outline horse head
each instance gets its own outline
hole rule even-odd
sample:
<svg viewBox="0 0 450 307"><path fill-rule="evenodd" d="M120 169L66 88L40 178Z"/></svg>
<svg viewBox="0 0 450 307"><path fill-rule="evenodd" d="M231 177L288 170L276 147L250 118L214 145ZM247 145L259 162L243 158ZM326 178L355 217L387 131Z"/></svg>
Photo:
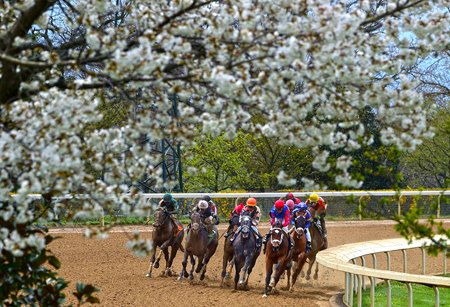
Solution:
<svg viewBox="0 0 450 307"><path fill-rule="evenodd" d="M272 246L274 250L278 249L281 245L283 241L284 237L284 231L279 227L274 227L271 232L270 235L270 241Z"/></svg>
<svg viewBox="0 0 450 307"><path fill-rule="evenodd" d="M252 221L251 217L247 214L245 214L242 216L241 223L241 229L242 237L246 240L249 236L251 232Z"/></svg>
<svg viewBox="0 0 450 307"><path fill-rule="evenodd" d="M191 215L191 230L198 232L201 228L203 225L202 221L201 220L200 214L197 212L193 212Z"/></svg>
<svg viewBox="0 0 450 307"><path fill-rule="evenodd" d="M155 228L159 228L164 225L166 221L169 216L169 214L165 209L161 208L161 209L156 210L154 214L154 221L153 225Z"/></svg>
<svg viewBox="0 0 450 307"><path fill-rule="evenodd" d="M298 239L299 238L304 234L304 229L306 224L306 220L304 216L302 215L300 215L295 217L295 231L297 235Z"/></svg>

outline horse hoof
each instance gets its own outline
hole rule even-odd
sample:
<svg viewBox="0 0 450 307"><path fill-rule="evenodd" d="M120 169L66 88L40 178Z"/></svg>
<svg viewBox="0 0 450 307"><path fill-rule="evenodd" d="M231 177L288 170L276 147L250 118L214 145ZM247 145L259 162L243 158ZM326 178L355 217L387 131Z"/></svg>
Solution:
<svg viewBox="0 0 450 307"><path fill-rule="evenodd" d="M267 294L265 294L261 297L263 298L267 298Z"/></svg>
<svg viewBox="0 0 450 307"><path fill-rule="evenodd" d="M189 277L189 273L185 272L184 273L184 277L187 278Z"/></svg>
<svg viewBox="0 0 450 307"><path fill-rule="evenodd" d="M180 275L177 279L177 281L182 281L182 277Z"/></svg>
<svg viewBox="0 0 450 307"><path fill-rule="evenodd" d="M313 279L316 280L318 279L318 275L317 274L313 276Z"/></svg>
<svg viewBox="0 0 450 307"><path fill-rule="evenodd" d="M194 276L193 275L189 275L189 280L191 280L191 282L194 278Z"/></svg>
<svg viewBox="0 0 450 307"><path fill-rule="evenodd" d="M294 292L294 287L292 287L289 289L289 293L290 291L291 293Z"/></svg>
<svg viewBox="0 0 450 307"><path fill-rule="evenodd" d="M300 277L303 278L305 277L305 274L302 270L300 273Z"/></svg>
<svg viewBox="0 0 450 307"><path fill-rule="evenodd" d="M306 280L310 280L311 278L308 274L305 278Z"/></svg>
<svg viewBox="0 0 450 307"><path fill-rule="evenodd" d="M151 278L151 273L147 273L146 276L147 277Z"/></svg>
<svg viewBox="0 0 450 307"><path fill-rule="evenodd" d="M159 262L157 262L152 266L157 269L158 267L159 269Z"/></svg>
<svg viewBox="0 0 450 307"><path fill-rule="evenodd" d="M231 279L231 275L228 273L226 273L225 278L226 279Z"/></svg>
<svg viewBox="0 0 450 307"><path fill-rule="evenodd" d="M205 277L205 276L206 275L202 274L199 279L201 280L199 281L203 281Z"/></svg>

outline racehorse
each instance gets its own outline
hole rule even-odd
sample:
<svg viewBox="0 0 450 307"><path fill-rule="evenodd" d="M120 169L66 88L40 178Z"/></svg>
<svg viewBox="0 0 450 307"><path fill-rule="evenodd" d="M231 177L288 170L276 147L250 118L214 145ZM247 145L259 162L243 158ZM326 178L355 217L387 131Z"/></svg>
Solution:
<svg viewBox="0 0 450 307"><path fill-rule="evenodd" d="M288 290L292 292L298 276L303 267L305 263L307 258L306 249L306 245L307 243L305 233L305 228L306 220L304 216L300 216L295 219L295 227L291 235L294 245L292 260L294 262L293 269L292 280L292 284ZM289 286L289 279L288 284Z"/></svg>
<svg viewBox="0 0 450 307"><path fill-rule="evenodd" d="M239 214L233 214L229 222L229 226L227 232L228 236L225 240L224 244L223 263L223 267L221 275L222 277L221 284L221 288L224 284L224 278L230 278L231 272L233 266L233 262L234 250L233 245L230 241L237 229L239 225ZM227 273L227 265L229 269Z"/></svg>
<svg viewBox="0 0 450 307"><path fill-rule="evenodd" d="M312 244L312 250L307 254L308 262L308 270L307 270L306 277L304 275L303 270L300 276L306 278L306 280L310 280L311 271L316 259L316 256L319 251L325 250L328 246L328 242L324 238L322 233L319 229L314 221L309 228L311 236ZM319 269L318 267L318 263L316 263L315 272L313 276L314 280L318 280L318 273ZM313 208L308 208L308 209L313 217L315 216L315 212Z"/></svg>
<svg viewBox="0 0 450 307"><path fill-rule="evenodd" d="M252 218L247 214L243 214L241 222L241 229L239 233L235 239L233 243L234 251L234 256L235 272L234 287L236 291L238 288L238 283L244 290L248 290L248 280L257 259L260 254L261 250L261 246L256 246L256 240L255 236L252 232ZM242 270L242 277L241 274L241 268Z"/></svg>
<svg viewBox="0 0 450 307"><path fill-rule="evenodd" d="M280 278L280 275L285 271L286 267L292 258L292 253L289 249L289 243L288 236L281 227L281 221L276 221L274 226L270 233L269 239L267 243L266 254L266 271L265 288L263 297L267 297L268 292L270 289L273 293ZM274 278L271 280L273 270L273 266L278 264L278 265L275 271Z"/></svg>
<svg viewBox="0 0 450 307"><path fill-rule="evenodd" d="M171 218L170 213L165 209L162 208L155 211L152 236L152 240L154 247L148 271L146 275L147 277L151 277L153 268L158 268L161 254L164 253L166 264L166 268L164 272L165 276L172 276L172 264L178 250L184 251L182 244L184 236L184 229L182 224L177 221L176 227ZM155 259L157 247L161 249L155 263ZM171 247L170 258L169 255L169 247Z"/></svg>
<svg viewBox="0 0 450 307"><path fill-rule="evenodd" d="M200 274L200 280L204 279L206 271L206 267L210 259L217 249L218 243L218 239L217 235L218 231L216 226L211 225L215 232L214 237L210 240L207 227L201 220L200 214L194 211L191 215L191 228L188 232L186 239L186 243L182 265L182 270L179 276L178 280L189 277L190 281L194 278L193 274L195 265L195 255L198 259L198 263L195 272ZM188 256L190 258L192 267L188 275L186 268Z"/></svg>

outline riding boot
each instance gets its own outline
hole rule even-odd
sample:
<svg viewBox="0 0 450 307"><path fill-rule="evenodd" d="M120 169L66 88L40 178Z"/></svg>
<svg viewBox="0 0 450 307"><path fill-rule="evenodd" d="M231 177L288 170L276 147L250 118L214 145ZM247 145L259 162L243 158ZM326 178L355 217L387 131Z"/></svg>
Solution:
<svg viewBox="0 0 450 307"><path fill-rule="evenodd" d="M314 220L314 222L320 233L323 235L322 225L320 219L316 217Z"/></svg>
<svg viewBox="0 0 450 307"><path fill-rule="evenodd" d="M294 247L294 243L291 237L289 236L288 235L289 250L292 250Z"/></svg>
<svg viewBox="0 0 450 307"><path fill-rule="evenodd" d="M231 243L233 243L233 242L237 237L241 229L240 225L238 228L231 239L230 240Z"/></svg>
<svg viewBox="0 0 450 307"><path fill-rule="evenodd" d="M325 221L323 217L320 217L320 221L322 229L322 231L324 239L328 238L327 237L327 231L325 225Z"/></svg>
<svg viewBox="0 0 450 307"><path fill-rule="evenodd" d="M170 217L175 228L175 235L179 235L177 234L181 231L178 224L176 219L174 215L172 214L170 214Z"/></svg>
<svg viewBox="0 0 450 307"><path fill-rule="evenodd" d="M312 249L312 245L310 241L307 241L306 247L306 251L304 252L309 253Z"/></svg>
<svg viewBox="0 0 450 307"><path fill-rule="evenodd" d="M271 232L267 233L265 237L264 237L262 242L264 246L263 247L263 252L265 255L267 246L267 242L269 239L270 233Z"/></svg>

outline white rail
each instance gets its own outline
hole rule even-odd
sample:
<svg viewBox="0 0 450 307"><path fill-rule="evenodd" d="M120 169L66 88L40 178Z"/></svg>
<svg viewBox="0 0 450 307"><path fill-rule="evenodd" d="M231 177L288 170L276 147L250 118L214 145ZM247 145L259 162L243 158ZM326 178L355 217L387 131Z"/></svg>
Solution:
<svg viewBox="0 0 450 307"><path fill-rule="evenodd" d="M387 305L391 307L391 288L390 281L398 281L406 283L409 293L408 306L413 306L413 295L411 283L433 286L435 293L435 306L439 306L439 287L446 288L450 288L450 278L446 277L434 276L425 275L426 271L425 249L423 248L433 243L428 239L415 240L410 243L406 240L402 238L398 239L380 240L349 244L327 249L318 253L317 258L318 263L326 267L340 271L345 272L345 288L344 303L349 306L353 306L353 294L356 290L357 296L357 306L362 306L362 292L365 287L365 280L366 276L370 281L370 290L371 306L375 306L375 289L376 279L383 279L387 284ZM418 274L407 274L407 255L406 250L414 248L422 248L422 275ZM403 257L403 272L398 272L390 271L390 252L395 251L402 251ZM385 253L387 257L387 266L388 270L380 270L376 269L376 253ZM365 267L365 261L364 257L368 255L372 255L374 268L369 268ZM447 263L446 260L447 256L444 252L443 262L443 273L446 274ZM355 265L357 257L361 259L362 266ZM443 238L449 245L450 241L447 237L435 237L435 239Z"/></svg>

